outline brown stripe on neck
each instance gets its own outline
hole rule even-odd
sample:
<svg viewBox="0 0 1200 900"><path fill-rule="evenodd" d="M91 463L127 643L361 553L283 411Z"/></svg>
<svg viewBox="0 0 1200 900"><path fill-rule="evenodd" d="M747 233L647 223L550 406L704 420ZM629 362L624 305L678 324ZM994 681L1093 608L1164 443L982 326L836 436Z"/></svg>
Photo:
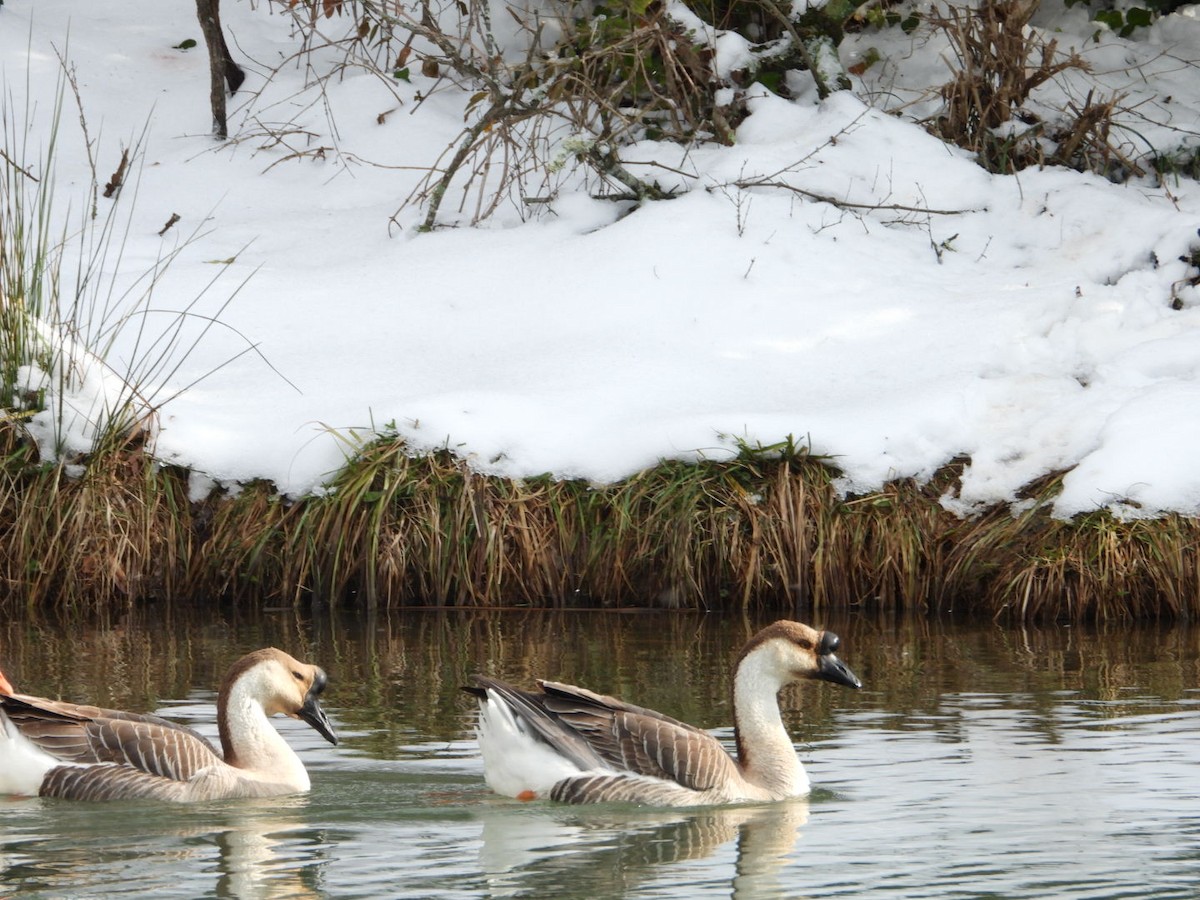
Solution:
<svg viewBox="0 0 1200 900"><path fill-rule="evenodd" d="M750 766L750 752L743 741L739 718L739 712L736 696L738 673L744 660L759 647L775 639L782 639L796 644L801 647L815 652L820 638L821 632L807 625L790 620L778 620L755 633L742 648L736 660L731 687L734 724L734 735L738 765L744 772Z"/></svg>
<svg viewBox="0 0 1200 900"><path fill-rule="evenodd" d="M218 727L221 745L225 762L232 766L237 766L237 756L230 733L228 706L231 692L234 684L249 670L268 659L279 655L280 651L274 648L264 648L245 655L231 666L223 680L218 693L217 710Z"/></svg>

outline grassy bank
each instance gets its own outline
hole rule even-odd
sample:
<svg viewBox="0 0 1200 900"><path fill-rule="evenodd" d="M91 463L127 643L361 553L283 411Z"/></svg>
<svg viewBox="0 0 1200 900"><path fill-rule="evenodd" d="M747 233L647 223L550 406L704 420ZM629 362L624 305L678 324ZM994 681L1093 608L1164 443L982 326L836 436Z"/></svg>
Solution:
<svg viewBox="0 0 1200 900"><path fill-rule="evenodd" d="M744 452L729 462L665 462L617 484L601 486L546 477L513 481L479 475L449 453L410 457L402 441L386 435L362 447L320 495L287 500L269 483L250 483L194 503L189 497L189 472L157 464L144 440L166 398L149 391L189 350L173 351L193 309L179 310L163 345L139 340L155 280L179 250L159 262L141 294L126 298L100 273L119 270L124 238L116 207L103 217L88 213L74 230L52 223L52 148L35 168L7 163L0 170L0 391L15 401L0 424L0 604L13 609L105 609L153 599L273 606L310 602L367 606L767 608L809 617L857 606L900 611L973 611L1020 619L1190 617L1200 611L1196 522L1176 516L1122 523L1101 512L1069 523L1049 518L1046 502L1060 486L1054 477L1034 486L1026 511L1015 517L1005 507L966 521L943 509L938 500L960 473L951 466L926 485L901 480L870 496L840 497L834 487L835 469L791 443ZM134 330L132 361L117 373L105 363L116 332ZM49 412L39 426L53 438L59 462L44 462L28 429L39 414ZM82 264L72 289L62 253L73 241ZM5 160L30 160L30 148L9 142ZM74 408L102 410L80 426ZM12 119L5 135L29 134ZM216 320L206 313L201 338ZM79 458L80 434L91 454Z"/></svg>
<svg viewBox="0 0 1200 900"><path fill-rule="evenodd" d="M1197 522L1178 516L1124 523L1101 513L1067 522L1051 519L1041 503L1015 517L1005 508L965 521L942 509L937 499L957 473L951 467L926 486L902 480L872 495L840 499L832 486L835 470L791 446L744 454L730 462L664 463L610 487L544 478L517 481L481 476L447 453L412 458L395 438L370 444L336 476L329 494L288 501L262 482L197 503L188 502L186 472L158 466L136 440L92 455L80 475L39 461L19 422L0 427L4 450L0 510L0 565L9 606L99 608L157 598L185 602L227 601L264 605L322 602L376 606L547 606L768 608L808 615L855 606L902 611L973 611L1017 619L1184 618L1200 613ZM1035 488L1038 501L1054 496L1058 480L1049 478Z"/></svg>

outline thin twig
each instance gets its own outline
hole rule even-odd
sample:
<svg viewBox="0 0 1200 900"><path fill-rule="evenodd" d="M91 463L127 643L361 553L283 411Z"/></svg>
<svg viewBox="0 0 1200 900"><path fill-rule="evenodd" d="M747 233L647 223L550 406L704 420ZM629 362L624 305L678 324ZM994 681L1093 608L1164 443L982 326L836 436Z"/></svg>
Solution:
<svg viewBox="0 0 1200 900"><path fill-rule="evenodd" d="M807 190L782 181L750 179L731 182L734 186L741 189L756 188L775 188L789 191L815 201L829 204L839 208L872 211L894 211L933 215L959 215L983 211L977 208L951 209L938 209L888 203L857 203Z"/></svg>
<svg viewBox="0 0 1200 900"><path fill-rule="evenodd" d="M39 180L32 172L18 164L2 149L0 149L0 158L11 167L26 177L35 182L39 182Z"/></svg>
<svg viewBox="0 0 1200 900"><path fill-rule="evenodd" d="M98 214L98 179L96 163L93 153L93 142L89 134L82 99L75 74L74 66L67 62L61 51L55 48L55 52L65 77L70 87L78 110L81 130L83 134L85 150L87 155L91 179L91 216L94 220Z"/></svg>

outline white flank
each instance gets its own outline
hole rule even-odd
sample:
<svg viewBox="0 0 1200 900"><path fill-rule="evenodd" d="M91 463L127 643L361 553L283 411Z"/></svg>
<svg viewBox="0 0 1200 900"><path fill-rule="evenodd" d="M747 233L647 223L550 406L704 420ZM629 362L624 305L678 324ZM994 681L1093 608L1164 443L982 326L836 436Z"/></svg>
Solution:
<svg viewBox="0 0 1200 900"><path fill-rule="evenodd" d="M37 796L46 772L57 766L70 765L44 751L24 736L13 724L4 713L0 711L0 795L14 795Z"/></svg>
<svg viewBox="0 0 1200 900"><path fill-rule="evenodd" d="M554 784L565 778L580 775L582 770L542 741L529 734L509 706L489 691L487 700L481 704L478 725L478 738L484 765L485 779L489 787L498 794L516 798L531 790L538 798L546 797Z"/></svg>

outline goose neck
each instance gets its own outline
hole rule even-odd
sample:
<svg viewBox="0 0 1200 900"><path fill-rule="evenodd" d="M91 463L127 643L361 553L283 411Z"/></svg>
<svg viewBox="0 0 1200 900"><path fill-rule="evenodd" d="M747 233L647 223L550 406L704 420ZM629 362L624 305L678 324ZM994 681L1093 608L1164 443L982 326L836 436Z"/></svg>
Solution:
<svg viewBox="0 0 1200 900"><path fill-rule="evenodd" d="M227 763L248 773L256 772L292 781L309 781L300 759L272 725L251 679L242 679L234 682L218 702L218 724L223 752Z"/></svg>
<svg viewBox="0 0 1200 900"><path fill-rule="evenodd" d="M739 764L747 781L764 788L775 797L794 796L807 790L807 781L783 722L778 703L778 694L784 685L778 674L752 654L742 660L734 676L733 697L735 734Z"/></svg>

